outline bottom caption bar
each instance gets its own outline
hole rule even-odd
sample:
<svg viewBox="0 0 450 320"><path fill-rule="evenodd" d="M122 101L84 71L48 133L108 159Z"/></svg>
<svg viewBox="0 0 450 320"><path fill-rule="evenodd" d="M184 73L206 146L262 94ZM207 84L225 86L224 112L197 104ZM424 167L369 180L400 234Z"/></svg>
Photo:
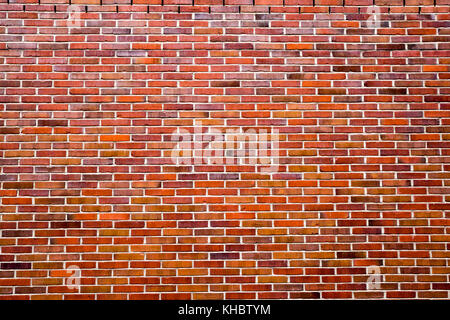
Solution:
<svg viewBox="0 0 450 320"><path fill-rule="evenodd" d="M384 318L387 311L398 311L403 319L409 316L416 315L431 307L434 313L438 314L441 306L444 316L450 304L448 300L312 300L197 300L129 301L120 300L84 301L34 301L0 301L0 306L5 314L10 310L18 319L25 316L38 314L45 315L47 319L56 316L60 319L61 314L70 314L71 318L80 319L92 318L105 319L114 318L127 320L133 317L148 319L160 319L164 320L173 319L185 319L189 320L200 319L279 319L283 320L300 319L312 316L321 318L326 316L351 318L354 316L360 319L358 310L366 312L372 317Z"/></svg>

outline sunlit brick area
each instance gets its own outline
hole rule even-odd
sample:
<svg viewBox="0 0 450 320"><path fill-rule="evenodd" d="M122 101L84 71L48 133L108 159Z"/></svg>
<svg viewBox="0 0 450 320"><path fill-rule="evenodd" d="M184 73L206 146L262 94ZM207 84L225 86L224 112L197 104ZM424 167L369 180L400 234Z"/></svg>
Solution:
<svg viewBox="0 0 450 320"><path fill-rule="evenodd" d="M209 0L0 0L0 299L437 299L448 299L450 287L450 125L450 0Z"/></svg>

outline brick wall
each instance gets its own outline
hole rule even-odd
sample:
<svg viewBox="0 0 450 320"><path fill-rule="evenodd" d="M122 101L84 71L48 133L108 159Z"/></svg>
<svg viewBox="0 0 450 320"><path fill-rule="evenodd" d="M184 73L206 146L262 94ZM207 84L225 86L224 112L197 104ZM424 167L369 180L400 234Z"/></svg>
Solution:
<svg viewBox="0 0 450 320"><path fill-rule="evenodd" d="M449 209L450 4L448 0L279 0L47 0L0 0L0 294L2 299L160 299L449 298Z"/></svg>

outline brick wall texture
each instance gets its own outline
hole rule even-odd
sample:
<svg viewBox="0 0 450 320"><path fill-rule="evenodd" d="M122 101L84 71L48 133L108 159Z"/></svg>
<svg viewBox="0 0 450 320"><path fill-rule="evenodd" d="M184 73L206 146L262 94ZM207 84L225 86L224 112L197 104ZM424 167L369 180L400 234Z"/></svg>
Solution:
<svg viewBox="0 0 450 320"><path fill-rule="evenodd" d="M450 0L89 0L0 0L0 299L246 299L409 298L414 299L449 298L450 282L450 163Z"/></svg>

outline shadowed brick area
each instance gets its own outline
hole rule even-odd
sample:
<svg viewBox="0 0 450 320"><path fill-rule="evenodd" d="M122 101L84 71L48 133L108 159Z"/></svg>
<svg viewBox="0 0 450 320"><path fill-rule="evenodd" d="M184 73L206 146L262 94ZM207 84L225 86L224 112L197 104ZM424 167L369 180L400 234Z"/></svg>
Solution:
<svg viewBox="0 0 450 320"><path fill-rule="evenodd" d="M210 299L449 298L450 212L449 178L450 58L450 4L448 0L253 0L39 0L0 0L0 299ZM269 138L265 165L260 152L256 163L238 162L250 154L251 134ZM221 159L238 159L232 162L209 161L210 148L218 145L225 149ZM234 130L241 139L224 147L225 130ZM191 139L184 160L179 155L181 134Z"/></svg>

